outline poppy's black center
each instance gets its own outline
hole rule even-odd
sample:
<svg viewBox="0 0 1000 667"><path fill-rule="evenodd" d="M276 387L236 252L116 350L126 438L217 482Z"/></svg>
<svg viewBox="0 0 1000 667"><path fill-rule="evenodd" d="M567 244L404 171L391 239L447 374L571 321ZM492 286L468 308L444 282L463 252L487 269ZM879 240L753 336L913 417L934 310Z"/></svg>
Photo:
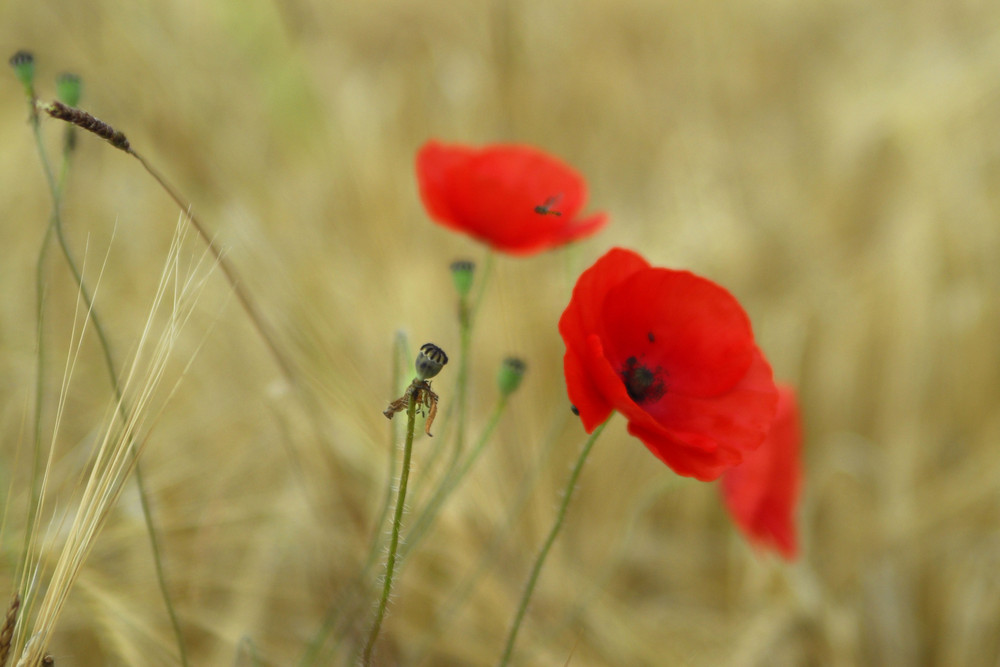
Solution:
<svg viewBox="0 0 1000 667"><path fill-rule="evenodd" d="M622 379L630 398L639 404L649 403L658 401L664 394L666 390L664 379L666 372L658 365L654 370L645 365L635 356L631 356L624 362L619 370L619 374Z"/></svg>

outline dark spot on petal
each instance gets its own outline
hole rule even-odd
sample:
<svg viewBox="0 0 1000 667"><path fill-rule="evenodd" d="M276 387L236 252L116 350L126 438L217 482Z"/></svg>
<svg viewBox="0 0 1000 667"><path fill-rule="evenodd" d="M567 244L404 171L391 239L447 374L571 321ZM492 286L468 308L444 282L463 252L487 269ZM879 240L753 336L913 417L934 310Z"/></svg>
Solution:
<svg viewBox="0 0 1000 667"><path fill-rule="evenodd" d="M651 343L655 342L655 337L652 331L651 331L647 333L647 335L648 341Z"/></svg>
<svg viewBox="0 0 1000 667"><path fill-rule="evenodd" d="M666 390L663 378L667 373L658 365L654 370L641 363L637 357L631 356L623 364L619 372L630 398L639 404L655 402L662 398Z"/></svg>

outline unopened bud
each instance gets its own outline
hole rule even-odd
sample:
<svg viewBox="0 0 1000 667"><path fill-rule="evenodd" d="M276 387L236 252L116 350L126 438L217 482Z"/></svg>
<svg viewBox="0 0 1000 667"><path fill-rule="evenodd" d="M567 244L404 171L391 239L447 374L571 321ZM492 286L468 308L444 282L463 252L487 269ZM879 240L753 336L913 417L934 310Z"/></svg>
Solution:
<svg viewBox="0 0 1000 667"><path fill-rule="evenodd" d="M32 53L24 50L19 50L10 58L9 63L14 69L16 75L24 87L27 94L31 97L35 94L33 85L35 72L35 65Z"/></svg>
<svg viewBox="0 0 1000 667"><path fill-rule="evenodd" d="M518 389L520 385L526 370L526 365L524 361L518 358L512 357L508 357L503 360L497 376L497 380L500 393L504 397L508 396Z"/></svg>
<svg viewBox="0 0 1000 667"><path fill-rule="evenodd" d="M475 266L473 262L466 260L459 260L453 262L450 266L453 282L456 289L460 296L464 296L468 294L471 289L474 280Z"/></svg>
<svg viewBox="0 0 1000 667"><path fill-rule="evenodd" d="M57 98L62 102L68 106L75 107L79 104L82 92L82 85L80 77L75 74L66 72L58 75L56 82Z"/></svg>

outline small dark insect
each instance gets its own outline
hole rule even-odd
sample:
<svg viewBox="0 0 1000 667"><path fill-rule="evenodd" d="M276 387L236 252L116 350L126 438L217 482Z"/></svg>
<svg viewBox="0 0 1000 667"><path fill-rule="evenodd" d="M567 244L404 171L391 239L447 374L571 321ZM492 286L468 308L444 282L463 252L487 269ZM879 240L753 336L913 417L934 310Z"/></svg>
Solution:
<svg viewBox="0 0 1000 667"><path fill-rule="evenodd" d="M536 206L535 205L534 212L541 215L550 215L561 216L561 211L552 210L552 206L556 205L563 195L559 194L548 198L545 200L544 204Z"/></svg>
<svg viewBox="0 0 1000 667"><path fill-rule="evenodd" d="M654 334L650 330L647 334L648 341L652 343L655 342L655 338Z"/></svg>
<svg viewBox="0 0 1000 667"><path fill-rule="evenodd" d="M580 415L579 410L575 405L571 405L571 410L574 415L578 416Z"/></svg>

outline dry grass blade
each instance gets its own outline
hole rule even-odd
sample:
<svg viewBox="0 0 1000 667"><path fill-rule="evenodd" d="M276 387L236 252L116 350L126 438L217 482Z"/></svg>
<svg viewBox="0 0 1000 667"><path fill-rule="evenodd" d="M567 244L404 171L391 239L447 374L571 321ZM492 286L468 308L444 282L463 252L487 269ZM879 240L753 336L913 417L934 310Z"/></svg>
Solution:
<svg viewBox="0 0 1000 667"><path fill-rule="evenodd" d="M44 664L45 652L70 592L95 542L118 499L157 418L172 390L164 396L163 385L175 345L196 304L202 288L214 265L205 253L193 266L182 265L181 258L186 226L179 221L148 317L131 364L123 383L123 393L131 407L123 425L118 424L112 412L92 462L74 519L67 532L54 568L26 634L30 634L20 652L18 667ZM69 362L57 421L58 425L73 365Z"/></svg>

